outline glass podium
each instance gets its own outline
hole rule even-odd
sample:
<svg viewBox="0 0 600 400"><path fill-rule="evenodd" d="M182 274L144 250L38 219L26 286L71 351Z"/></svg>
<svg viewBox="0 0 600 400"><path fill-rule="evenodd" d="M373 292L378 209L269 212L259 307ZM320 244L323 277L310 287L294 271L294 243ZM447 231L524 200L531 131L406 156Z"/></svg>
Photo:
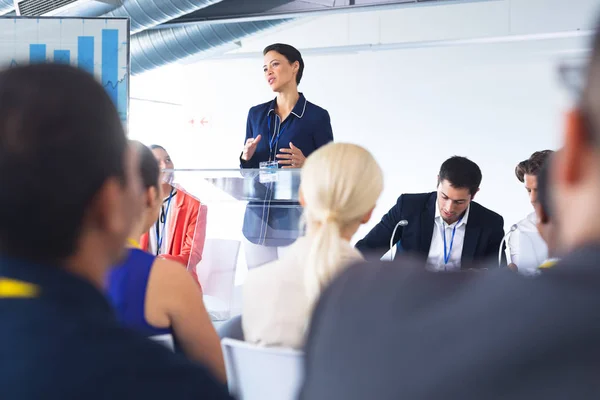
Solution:
<svg viewBox="0 0 600 400"><path fill-rule="evenodd" d="M247 271L277 259L287 247L303 234L302 219L302 209L299 203L300 169L269 169L203 170L178 169L165 171L164 177L176 190L184 193L200 203L187 269L197 276L203 291L205 305L213 322L224 321L242 312L242 287Z"/></svg>

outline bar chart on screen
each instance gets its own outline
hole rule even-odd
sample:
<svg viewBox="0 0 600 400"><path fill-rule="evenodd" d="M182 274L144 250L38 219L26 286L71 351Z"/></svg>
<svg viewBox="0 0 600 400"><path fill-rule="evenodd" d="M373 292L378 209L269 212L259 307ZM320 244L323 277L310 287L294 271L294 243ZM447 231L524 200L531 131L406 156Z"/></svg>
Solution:
<svg viewBox="0 0 600 400"><path fill-rule="evenodd" d="M81 68L94 75L102 84L115 104L124 123L128 123L129 95L129 77L130 73L129 56L129 19L113 18L75 18L53 17L36 18L0 17L0 63L3 67L48 62L67 64Z"/></svg>

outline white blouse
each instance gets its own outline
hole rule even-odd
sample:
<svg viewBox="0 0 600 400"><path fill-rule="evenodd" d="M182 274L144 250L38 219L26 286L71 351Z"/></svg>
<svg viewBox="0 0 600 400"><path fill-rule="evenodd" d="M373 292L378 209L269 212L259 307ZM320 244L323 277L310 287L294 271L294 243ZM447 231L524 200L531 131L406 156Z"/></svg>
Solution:
<svg viewBox="0 0 600 400"><path fill-rule="evenodd" d="M287 248L282 258L252 270L247 275L243 290L243 301L242 322L245 340L258 345L285 347L300 349L304 346L305 332L309 322L308 312L310 305L305 289L304 270L311 243L311 239L307 237L302 237ZM342 242L342 264L349 265L363 260L361 253L341 238Z"/></svg>

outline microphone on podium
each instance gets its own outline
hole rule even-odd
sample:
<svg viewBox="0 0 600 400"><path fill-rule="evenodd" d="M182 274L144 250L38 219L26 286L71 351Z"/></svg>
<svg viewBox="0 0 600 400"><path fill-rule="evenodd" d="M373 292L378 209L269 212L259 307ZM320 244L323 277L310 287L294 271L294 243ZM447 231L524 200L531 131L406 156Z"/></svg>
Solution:
<svg viewBox="0 0 600 400"><path fill-rule="evenodd" d="M503 238L500 244L499 249L498 262L500 267L502 266L501 263L503 246L505 242L512 233L513 232L517 229L518 229L518 224L513 224L510 229Z"/></svg>
<svg viewBox="0 0 600 400"><path fill-rule="evenodd" d="M396 231L399 226L404 227L408 225L408 221L404 219L403 219L398 222L394 228L393 232L390 239L390 261L394 261L393 260L395 256L393 250L394 244L393 242Z"/></svg>

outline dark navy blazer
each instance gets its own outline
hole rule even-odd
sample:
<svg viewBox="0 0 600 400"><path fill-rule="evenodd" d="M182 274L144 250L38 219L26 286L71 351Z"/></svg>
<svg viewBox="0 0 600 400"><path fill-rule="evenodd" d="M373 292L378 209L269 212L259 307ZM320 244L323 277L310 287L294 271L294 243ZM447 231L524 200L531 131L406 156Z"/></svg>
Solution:
<svg viewBox="0 0 600 400"><path fill-rule="evenodd" d="M279 118L275 112L276 98L272 101L252 107L249 112L247 122L246 138L256 138L260 133L261 139L252 158L246 162L240 159L240 168L259 168L259 163L265 161L276 160L275 156L281 148L289 148L290 141L307 157L321 146L333 141L333 136L329 113L324 109L307 101L301 92L299 99L288 117L281 123ZM302 233L300 229L301 208L298 202L294 200L288 202L279 200L276 204L270 196L266 196L263 202L249 202L245 215L243 230L244 236L252 243L268 246L285 246L294 242ZM276 183L267 184L267 192L272 194L275 190Z"/></svg>
<svg viewBox="0 0 600 400"><path fill-rule="evenodd" d="M26 296L12 296L0 290L0 396L1 400L66 399L158 399L230 399L226 386L216 381L207 369L180 356L124 327L120 326L107 300L99 290L86 281L53 265L40 265L25 261L0 257L0 281L6 279L16 280L37 290Z"/></svg>
<svg viewBox="0 0 600 400"><path fill-rule="evenodd" d="M259 162L268 161L270 153L272 161L281 148L289 148L290 141L302 151L306 158L315 150L333 140L333 136L329 113L324 109L310 102L309 103L301 92L300 96L290 115L281 124L279 118L275 112L276 99L269 102L252 107L248 113L245 143L247 139L262 135L255 152L252 158L246 162L240 159L240 168L259 168ZM270 143L274 144L272 149L270 149Z"/></svg>
<svg viewBox="0 0 600 400"><path fill-rule="evenodd" d="M380 257L388 251L393 230L397 223L403 219L409 223L404 227L399 227L396 231L393 243L400 243L400 252L412 253L426 261L429 253L434 227L436 196L437 192L418 194L403 194L398 198L397 203L367 235L356 244L356 248L366 255L371 255ZM504 222L502 217L496 213L474 202L471 201L468 222L466 228L461 261L463 267L475 261L497 256L504 233Z"/></svg>

